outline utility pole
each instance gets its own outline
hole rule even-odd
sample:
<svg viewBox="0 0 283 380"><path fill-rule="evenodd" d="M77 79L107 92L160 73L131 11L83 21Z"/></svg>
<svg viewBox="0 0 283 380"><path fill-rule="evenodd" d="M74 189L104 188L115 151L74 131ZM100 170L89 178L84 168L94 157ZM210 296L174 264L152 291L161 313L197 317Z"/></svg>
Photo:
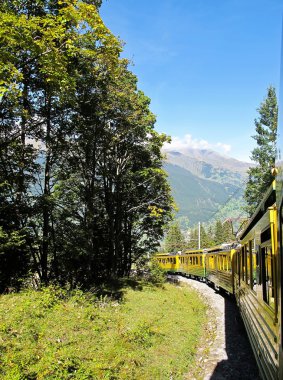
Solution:
<svg viewBox="0 0 283 380"><path fill-rule="evenodd" d="M200 242L200 228L201 224L202 223L198 222L198 248L199 250L201 245Z"/></svg>

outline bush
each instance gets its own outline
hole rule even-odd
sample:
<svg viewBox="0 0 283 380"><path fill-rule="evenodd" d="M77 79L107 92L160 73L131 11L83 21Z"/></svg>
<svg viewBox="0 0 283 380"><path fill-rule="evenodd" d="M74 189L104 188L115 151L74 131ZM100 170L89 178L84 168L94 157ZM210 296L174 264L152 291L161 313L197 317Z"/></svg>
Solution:
<svg viewBox="0 0 283 380"><path fill-rule="evenodd" d="M156 285L163 285L166 279L166 272L159 266L158 261L154 258L150 261L149 266L149 270L148 281L153 284Z"/></svg>

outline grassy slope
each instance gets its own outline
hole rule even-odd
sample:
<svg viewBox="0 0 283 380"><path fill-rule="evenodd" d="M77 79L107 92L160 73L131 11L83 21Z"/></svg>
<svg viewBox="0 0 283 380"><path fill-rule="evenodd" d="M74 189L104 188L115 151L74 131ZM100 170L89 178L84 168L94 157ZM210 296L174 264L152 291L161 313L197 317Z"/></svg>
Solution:
<svg viewBox="0 0 283 380"><path fill-rule="evenodd" d="M97 300L87 294L77 292L71 296L60 290L48 288L41 292L32 291L0 296L0 379L7 380L57 379L113 379L179 379L193 366L196 349L206 317L206 308L194 291L166 284L164 288L145 288L141 291L127 289L122 302L110 302L101 298Z"/></svg>

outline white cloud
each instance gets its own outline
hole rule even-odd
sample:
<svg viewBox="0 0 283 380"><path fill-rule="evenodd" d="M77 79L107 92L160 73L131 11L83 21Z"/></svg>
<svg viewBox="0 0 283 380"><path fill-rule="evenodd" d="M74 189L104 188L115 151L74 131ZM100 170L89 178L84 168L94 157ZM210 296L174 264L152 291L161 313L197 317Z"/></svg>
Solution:
<svg viewBox="0 0 283 380"><path fill-rule="evenodd" d="M207 149L216 151L223 154L223 153L226 154L231 151L231 145L219 142L215 144L209 143L208 141L201 139L194 139L189 133L182 138L178 137L172 137L172 139L171 144L165 143L163 147L165 151L171 151L175 150L179 151L183 151L187 149Z"/></svg>
<svg viewBox="0 0 283 380"><path fill-rule="evenodd" d="M227 144L224 144L220 142L219 142L215 145L224 151L226 153L230 152L231 150L231 145Z"/></svg>

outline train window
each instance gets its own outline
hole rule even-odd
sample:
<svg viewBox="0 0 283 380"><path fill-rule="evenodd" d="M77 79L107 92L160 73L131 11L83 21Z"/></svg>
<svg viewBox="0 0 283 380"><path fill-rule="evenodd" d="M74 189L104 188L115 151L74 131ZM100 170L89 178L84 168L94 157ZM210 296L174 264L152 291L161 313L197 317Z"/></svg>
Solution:
<svg viewBox="0 0 283 380"><path fill-rule="evenodd" d="M250 268L250 251L249 247L250 248L249 244L246 244L245 247L245 253L246 251L245 257L246 263L245 261L246 277L246 283L249 284L250 284L251 273Z"/></svg>
<svg viewBox="0 0 283 380"><path fill-rule="evenodd" d="M227 255L223 256L223 270L227 271L228 270L227 265L227 256L225 256Z"/></svg>
<svg viewBox="0 0 283 380"><path fill-rule="evenodd" d="M271 249L271 247L265 247L261 249L262 269L262 275L263 295L263 299L267 304L273 308L274 308L274 268L273 257Z"/></svg>
<svg viewBox="0 0 283 380"><path fill-rule="evenodd" d="M254 240L250 240L249 243L249 252L250 264L249 268L250 274L250 285L251 289L254 289L256 282L256 255L254 251Z"/></svg>
<svg viewBox="0 0 283 380"><path fill-rule="evenodd" d="M203 262L202 257L202 255L200 258L200 263L201 267L203 264L202 260Z"/></svg>
<svg viewBox="0 0 283 380"><path fill-rule="evenodd" d="M209 267L212 269L214 269L214 256L210 256L208 262L209 260Z"/></svg>
<svg viewBox="0 0 283 380"><path fill-rule="evenodd" d="M227 258L227 271L230 271L231 273L231 258L230 254Z"/></svg>
<svg viewBox="0 0 283 380"><path fill-rule="evenodd" d="M238 251L237 254L237 266L238 280L238 284L240 287L241 271L241 259L240 261L241 255L241 251Z"/></svg>
<svg viewBox="0 0 283 380"><path fill-rule="evenodd" d="M245 247L242 247L241 252L241 277L244 282L245 280L245 260L246 262L245 257Z"/></svg>
<svg viewBox="0 0 283 380"><path fill-rule="evenodd" d="M220 254L218 257L218 263L217 263L218 265L218 269L221 270L222 270L222 257Z"/></svg>
<svg viewBox="0 0 283 380"><path fill-rule="evenodd" d="M189 264L192 265L192 258L190 256L189 260Z"/></svg>
<svg viewBox="0 0 283 380"><path fill-rule="evenodd" d="M173 264L176 264L176 258L173 258Z"/></svg>
<svg viewBox="0 0 283 380"><path fill-rule="evenodd" d="M196 257L196 265L198 265L198 257Z"/></svg>

